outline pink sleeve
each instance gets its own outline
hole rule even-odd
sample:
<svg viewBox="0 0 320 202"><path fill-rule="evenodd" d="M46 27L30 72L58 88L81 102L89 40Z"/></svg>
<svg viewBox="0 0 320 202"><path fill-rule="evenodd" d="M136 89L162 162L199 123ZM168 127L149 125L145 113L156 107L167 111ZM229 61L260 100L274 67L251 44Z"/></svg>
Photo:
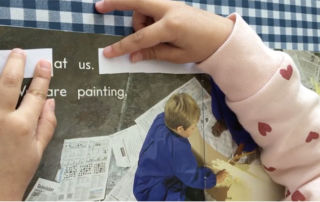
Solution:
<svg viewBox="0 0 320 202"><path fill-rule="evenodd" d="M245 22L238 14L233 14L228 17L235 21L234 27L232 32L224 44L210 57L199 65L200 68L211 75L224 93L225 93L230 101L240 101L256 93L272 76L279 67L280 64L284 58L284 54L281 52L276 52L266 47L258 36Z"/></svg>
<svg viewBox="0 0 320 202"><path fill-rule="evenodd" d="M292 192L296 190L302 185L320 174L320 141L319 137L320 129L320 107L319 96L314 92L306 88L301 84L299 73L292 59L286 54L282 52L273 50L266 47L258 36L245 22L238 14L233 14L228 17L236 22L232 32L224 44L211 56L199 65L199 68L210 74L221 89L226 95L227 103L231 109L235 112L242 125L247 129L254 139L263 149L261 159L267 171L275 181L287 187Z"/></svg>

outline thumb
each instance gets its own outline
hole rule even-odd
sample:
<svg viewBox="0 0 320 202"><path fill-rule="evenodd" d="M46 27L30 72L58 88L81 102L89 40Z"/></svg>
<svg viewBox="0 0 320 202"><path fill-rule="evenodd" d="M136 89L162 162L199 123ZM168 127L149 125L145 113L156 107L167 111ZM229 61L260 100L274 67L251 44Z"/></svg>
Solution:
<svg viewBox="0 0 320 202"><path fill-rule="evenodd" d="M182 56L182 50L179 48L166 44L160 44L155 46L137 51L131 54L130 58L131 62L135 63L144 60L158 60L169 61L175 63L184 63L184 59Z"/></svg>
<svg viewBox="0 0 320 202"><path fill-rule="evenodd" d="M52 137L57 124L55 113L55 100L53 99L48 99L46 101L41 114L38 124L38 126L36 135L41 152L43 152L48 144Z"/></svg>

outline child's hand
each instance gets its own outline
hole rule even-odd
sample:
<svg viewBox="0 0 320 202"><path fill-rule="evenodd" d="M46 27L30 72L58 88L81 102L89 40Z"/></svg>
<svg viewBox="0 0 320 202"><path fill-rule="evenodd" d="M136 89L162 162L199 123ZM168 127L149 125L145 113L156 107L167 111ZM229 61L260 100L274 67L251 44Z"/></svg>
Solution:
<svg viewBox="0 0 320 202"><path fill-rule="evenodd" d="M234 154L234 156L240 156L242 153L245 146L245 144L244 143L240 143L237 148Z"/></svg>
<svg viewBox="0 0 320 202"><path fill-rule="evenodd" d="M225 121L220 121L218 119L212 127L212 134L216 137L220 137L220 135L221 135L223 131L227 130L227 128L224 122Z"/></svg>
<svg viewBox="0 0 320 202"><path fill-rule="evenodd" d="M232 158L229 162L232 164L234 164L240 160L243 155L243 149L245 145L242 143L240 144L239 144Z"/></svg>
<svg viewBox="0 0 320 202"><path fill-rule="evenodd" d="M233 165L239 161L241 159L242 155L235 154L229 162L229 163Z"/></svg>
<svg viewBox="0 0 320 202"><path fill-rule="evenodd" d="M216 175L216 184L218 185L224 182L225 179L227 178L228 174L226 170L223 170L219 171Z"/></svg>
<svg viewBox="0 0 320 202"><path fill-rule="evenodd" d="M18 109L15 109L19 97L23 76L26 58L24 53L19 49L15 49L10 55L0 77L0 169L0 200L21 200L26 188L34 174L37 168L45 148L53 135L56 124L56 118L54 112L54 100L46 100L51 74L51 64L45 61L40 61L37 66L35 72L34 77L27 93Z"/></svg>
<svg viewBox="0 0 320 202"><path fill-rule="evenodd" d="M224 42L232 31L233 26L233 22L226 18L188 6L180 2L161 0L106 0L96 3L96 8L101 14L115 10L134 10L133 21L133 26L136 32L126 37L120 41L104 49L104 55L108 58L114 57L130 53L132 62L136 62L142 60L154 59L171 61L176 63L199 62L203 61L218 49Z"/></svg>

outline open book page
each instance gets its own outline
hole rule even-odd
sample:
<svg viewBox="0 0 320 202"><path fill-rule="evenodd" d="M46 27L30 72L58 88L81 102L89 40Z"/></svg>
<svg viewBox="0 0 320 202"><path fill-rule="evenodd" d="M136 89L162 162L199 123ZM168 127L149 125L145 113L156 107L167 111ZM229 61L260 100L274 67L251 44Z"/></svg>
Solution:
<svg viewBox="0 0 320 202"><path fill-rule="evenodd" d="M158 132L153 126L161 122L162 126L169 138L176 137L171 141L184 140L184 144L181 148L192 150L188 157L196 159L199 167L205 166L215 173L222 170L228 170L229 176L223 185L207 189L206 185L211 183L206 178L200 179L198 186L203 186L207 199L224 201L231 200L281 200L280 193L284 192L283 188L273 183L265 173L259 162L259 154L249 155L243 155L237 163L230 162L238 146L228 128L222 129L217 136L217 119L213 114L213 99L211 78L193 68L194 64L180 65L171 65L180 69L176 71L168 71L168 66L155 61L143 63L143 68L139 68L139 63L133 65L127 61L127 56L109 61L101 55L101 48L118 41L121 37L112 36L6 27L0 27L0 35L3 41L0 45L1 50L7 51L15 47L20 47L33 51L51 50L43 56L52 58L53 70L52 79L48 93L48 97L55 98L58 126L51 142L45 152L39 167L25 194L28 200L135 200L137 196L133 190L138 190L135 181L139 176L139 170L143 164L143 154L148 151L148 158L153 155L162 157L161 162L155 161L149 165L159 162L159 168L147 169L151 177L157 177L159 170L170 172L171 167L180 167L185 153L180 154L176 143L172 148L168 146L171 140L167 142L165 150L148 150L149 148L158 149L164 147L152 147L153 142L148 137ZM181 139L178 133L168 126L164 119L165 106L172 96L177 94L186 94L192 98L200 110L194 133L187 139ZM320 92L319 77L319 56L312 53L289 52L302 65L302 78L306 86ZM25 75L21 91L21 100L31 82L30 76ZM31 69L35 62L27 64L27 69ZM175 178L174 182L181 185L184 179L180 181ZM267 189L269 193L259 194ZM174 155L179 152L180 158ZM248 193L245 199L243 193ZM1 62L6 59L3 55ZM170 157L175 156L174 162ZM151 184L146 189L152 188ZM164 159L162 155L168 155ZM171 188L167 184L166 189Z"/></svg>

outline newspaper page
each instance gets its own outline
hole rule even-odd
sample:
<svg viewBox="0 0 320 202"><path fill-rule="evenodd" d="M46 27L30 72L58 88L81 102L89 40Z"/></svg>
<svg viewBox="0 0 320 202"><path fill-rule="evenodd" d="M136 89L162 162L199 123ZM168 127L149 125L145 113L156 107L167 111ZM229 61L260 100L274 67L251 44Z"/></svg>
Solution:
<svg viewBox="0 0 320 202"><path fill-rule="evenodd" d="M135 173L137 168L137 164L133 166L127 171L127 172L121 179L117 184L106 197L105 201L136 201L136 199L133 194L133 186Z"/></svg>
<svg viewBox="0 0 320 202"><path fill-rule="evenodd" d="M136 165L138 161L140 151L144 141L146 134L137 126L139 125L135 125L109 136L111 139L112 149L112 153L110 163L108 180L107 181L106 194L107 196L110 192L117 184L120 180L128 171L131 167Z"/></svg>
<svg viewBox="0 0 320 202"><path fill-rule="evenodd" d="M26 201L57 201L58 199L58 192L60 188L60 184L52 181L47 180L40 178L38 178L38 179L32 190L26 199Z"/></svg>
<svg viewBox="0 0 320 202"><path fill-rule="evenodd" d="M82 138L65 140L64 143L60 162L61 168L57 175L56 179L60 184L62 192L59 193L59 200L99 200L104 199L109 167L111 151L110 138L108 137L95 137L91 138Z"/></svg>
<svg viewBox="0 0 320 202"><path fill-rule="evenodd" d="M114 156L116 161L116 165L119 167L130 167L137 164L139 156L140 151L146 135L137 125L135 125L120 131L110 136L112 144L112 148Z"/></svg>
<svg viewBox="0 0 320 202"><path fill-rule="evenodd" d="M166 102L172 94L177 93L186 93L193 97L196 101L201 111L200 120L198 123L198 127L200 132L202 136L205 135L205 140L209 145L222 154L228 158L232 156L237 147L233 140L231 135L229 131L225 131L220 137L215 137L212 133L212 127L216 121L212 113L211 104L211 97L207 91L202 87L200 83L196 78L193 78L175 90L166 97L136 119L135 121L139 127L147 133L147 132L151 126L153 121L158 114L164 111L164 107Z"/></svg>
<svg viewBox="0 0 320 202"><path fill-rule="evenodd" d="M116 161L112 151L108 173L108 177L107 181L106 190L105 192L107 196L108 195L112 189L113 189L123 176L127 173L128 169L131 169L128 167L119 167L116 165Z"/></svg>

